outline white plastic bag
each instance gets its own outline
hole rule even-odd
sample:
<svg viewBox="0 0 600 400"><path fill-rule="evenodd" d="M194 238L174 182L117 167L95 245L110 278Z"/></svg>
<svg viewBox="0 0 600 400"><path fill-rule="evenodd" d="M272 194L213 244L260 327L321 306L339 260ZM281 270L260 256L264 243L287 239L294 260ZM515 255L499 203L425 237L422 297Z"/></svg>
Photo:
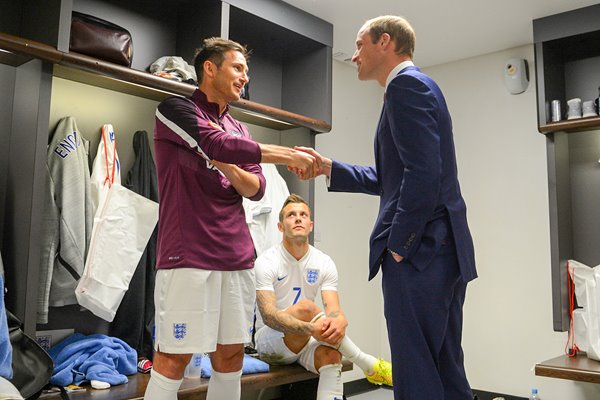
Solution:
<svg viewBox="0 0 600 400"><path fill-rule="evenodd" d="M568 260L569 265L572 270L571 277L575 285L575 295L579 306L585 308L588 306L589 300L589 296L594 294L596 284L594 276L594 269L586 265L574 260Z"/></svg>
<svg viewBox="0 0 600 400"><path fill-rule="evenodd" d="M588 351L588 333L587 310L581 309L576 309L573 313L573 326L574 342L580 350L587 353Z"/></svg>
<svg viewBox="0 0 600 400"><path fill-rule="evenodd" d="M600 360L600 266L590 267L574 260L569 260L568 262L571 269L569 272L575 285L575 295L577 299L577 303L581 308L573 311L573 332L577 346L582 350L586 352L589 359Z"/></svg>
<svg viewBox="0 0 600 400"><path fill-rule="evenodd" d="M113 320L148 241L158 220L158 204L122 186L120 176L120 165L116 149L116 139L112 125L106 123L102 128L102 134L92 171L92 197L96 207L91 237L83 274L78 283L75 293L78 303L93 313L109 322Z"/></svg>
<svg viewBox="0 0 600 400"><path fill-rule="evenodd" d="M158 220L158 204L116 183L110 186L105 197L101 199L94 221L94 225L84 272L76 289L76 295L78 303L93 313L109 322L113 320L119 305L128 287L143 252Z"/></svg>

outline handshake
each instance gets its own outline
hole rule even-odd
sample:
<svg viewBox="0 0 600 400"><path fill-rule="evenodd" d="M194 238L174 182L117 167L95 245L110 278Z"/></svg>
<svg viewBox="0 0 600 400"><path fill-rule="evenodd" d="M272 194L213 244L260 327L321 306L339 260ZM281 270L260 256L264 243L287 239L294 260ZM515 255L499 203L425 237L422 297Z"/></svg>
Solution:
<svg viewBox="0 0 600 400"><path fill-rule="evenodd" d="M293 173L301 180L307 180L312 179L320 175L330 176L332 160L322 156L312 148L299 146L295 146L290 153L290 159L287 165L288 170Z"/></svg>

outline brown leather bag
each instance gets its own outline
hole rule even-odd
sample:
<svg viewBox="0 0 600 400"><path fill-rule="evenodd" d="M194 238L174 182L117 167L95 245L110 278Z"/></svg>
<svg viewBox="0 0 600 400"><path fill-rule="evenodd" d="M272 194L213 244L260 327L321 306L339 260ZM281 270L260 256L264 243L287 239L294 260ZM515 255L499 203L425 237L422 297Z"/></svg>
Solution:
<svg viewBox="0 0 600 400"><path fill-rule="evenodd" d="M131 34L125 29L115 24L97 17L73 11L72 16L69 50L75 52L80 53L118 64L127 66L131 66L133 55L133 47Z"/></svg>

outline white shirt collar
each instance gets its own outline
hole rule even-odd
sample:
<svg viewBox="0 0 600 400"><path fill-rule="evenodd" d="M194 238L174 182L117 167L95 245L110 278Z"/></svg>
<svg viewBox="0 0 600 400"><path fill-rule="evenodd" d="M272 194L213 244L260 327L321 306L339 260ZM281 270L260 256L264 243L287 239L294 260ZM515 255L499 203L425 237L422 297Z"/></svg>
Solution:
<svg viewBox="0 0 600 400"><path fill-rule="evenodd" d="M386 80L386 84L385 88L386 90L389 84L398 73L405 68L409 66L414 66L414 64L411 60L407 60L407 61L402 62L392 69L388 76Z"/></svg>

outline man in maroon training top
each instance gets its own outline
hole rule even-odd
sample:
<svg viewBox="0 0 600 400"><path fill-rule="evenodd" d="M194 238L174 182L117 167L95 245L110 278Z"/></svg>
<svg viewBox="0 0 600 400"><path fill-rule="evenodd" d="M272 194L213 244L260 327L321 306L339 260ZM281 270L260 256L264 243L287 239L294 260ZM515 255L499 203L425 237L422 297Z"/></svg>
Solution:
<svg viewBox="0 0 600 400"><path fill-rule="evenodd" d="M160 205L155 296L156 310L155 316L156 330L154 365L145 400L176 400L185 367L193 353L209 353L213 370L207 394L207 400L239 399L241 392L240 382L245 343L250 342L255 298L254 267L255 256L252 240L246 225L242 205L242 197L258 200L264 195L265 181L259 162L283 164L307 177L314 175L319 166L313 156L287 147L262 144L253 141L246 128L229 114L229 102L239 100L241 90L248 81L247 53L245 47L235 42L219 38L205 39L194 60L199 87L190 98L171 97L161 102L156 110L155 147Z"/></svg>

